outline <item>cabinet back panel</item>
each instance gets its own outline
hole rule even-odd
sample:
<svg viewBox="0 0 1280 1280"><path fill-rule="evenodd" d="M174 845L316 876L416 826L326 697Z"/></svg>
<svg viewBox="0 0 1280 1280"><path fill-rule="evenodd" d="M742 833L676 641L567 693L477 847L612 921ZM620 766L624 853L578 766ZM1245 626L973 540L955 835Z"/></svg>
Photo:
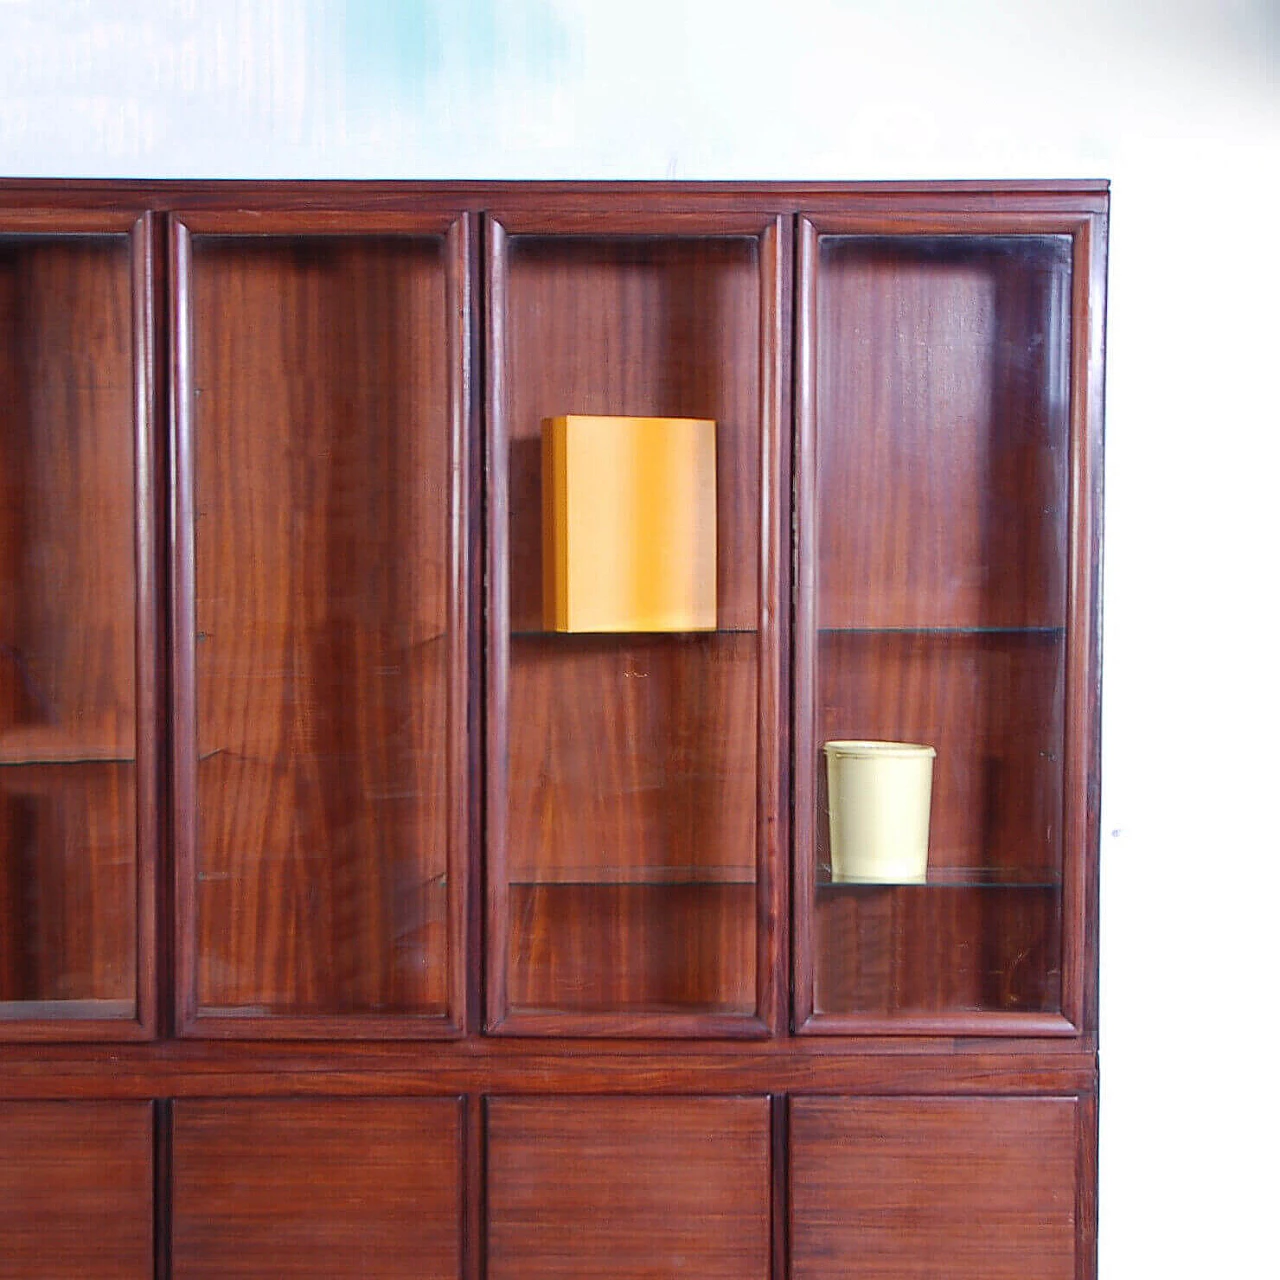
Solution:
<svg viewBox="0 0 1280 1280"><path fill-rule="evenodd" d="M136 995L135 674L135 486L131 266L127 236L0 238L0 923L0 1001L122 1001L130 1008Z"/></svg>
<svg viewBox="0 0 1280 1280"><path fill-rule="evenodd" d="M316 1014L444 1011L448 988L448 949L444 902L447 833L449 440L444 265L437 239L194 237L191 289L194 381L198 1002L202 1012Z"/></svg>
<svg viewBox="0 0 1280 1280"><path fill-rule="evenodd" d="M1042 887L970 887L892 885L820 888L815 915L815 1002L818 1013L918 1014L965 1011L1052 1012L1061 1008L1060 890Z"/></svg>
<svg viewBox="0 0 1280 1280"><path fill-rule="evenodd" d="M1065 620L1070 342L1071 243L1068 237L822 238L818 285L818 626L1062 626Z"/></svg>
<svg viewBox="0 0 1280 1280"><path fill-rule="evenodd" d="M601 1013L619 1009L653 1012L750 1013L755 1009L755 884L634 884L513 885L510 893L512 972L508 990L512 1008Z"/></svg>

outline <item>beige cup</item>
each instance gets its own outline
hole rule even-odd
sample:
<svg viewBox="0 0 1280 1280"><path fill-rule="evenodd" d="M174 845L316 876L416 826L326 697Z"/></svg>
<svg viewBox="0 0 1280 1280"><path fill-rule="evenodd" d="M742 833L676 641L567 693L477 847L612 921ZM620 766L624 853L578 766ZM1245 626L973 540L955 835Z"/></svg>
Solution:
<svg viewBox="0 0 1280 1280"><path fill-rule="evenodd" d="M873 741L832 741L824 744L828 772L832 881L879 883L922 883L926 880L934 748L922 745Z"/></svg>

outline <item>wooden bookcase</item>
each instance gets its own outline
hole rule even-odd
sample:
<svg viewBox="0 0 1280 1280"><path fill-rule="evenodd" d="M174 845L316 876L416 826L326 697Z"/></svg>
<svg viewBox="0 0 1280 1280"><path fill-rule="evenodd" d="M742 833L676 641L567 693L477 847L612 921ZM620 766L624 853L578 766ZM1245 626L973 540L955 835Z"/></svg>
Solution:
<svg viewBox="0 0 1280 1280"><path fill-rule="evenodd" d="M1100 501L1107 184L1086 182L895 184L152 183L0 182L0 1190L0 1275L150 1275L882 1277L927 1274L1087 1280L1095 1274ZM694 418L715 421L716 627L688 632L560 633L544 625L542 420L564 414ZM823 744L836 738L921 743L935 748L928 874L917 883L863 883L833 874Z"/></svg>

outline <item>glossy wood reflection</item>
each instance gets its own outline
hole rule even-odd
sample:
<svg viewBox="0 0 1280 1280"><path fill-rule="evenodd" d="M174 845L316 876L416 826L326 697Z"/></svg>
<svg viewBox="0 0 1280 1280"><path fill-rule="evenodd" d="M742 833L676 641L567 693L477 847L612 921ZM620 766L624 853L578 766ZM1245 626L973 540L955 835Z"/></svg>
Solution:
<svg viewBox="0 0 1280 1280"><path fill-rule="evenodd" d="M510 889L512 970L508 994L514 1010L545 1008L564 1011L602 1013L619 1009L653 1012L751 1013L755 1007L755 880L744 884L693 883L673 884L516 884Z"/></svg>
<svg viewBox="0 0 1280 1280"><path fill-rule="evenodd" d="M487 1274L490 1280L563 1280L690 1275L705 1280L762 1280L769 1275L769 1109L764 1098L497 1098L488 1107L488 1199Z"/></svg>
<svg viewBox="0 0 1280 1280"><path fill-rule="evenodd" d="M917 1280L942 1275L957 1280L1076 1280L1075 1237L1077 1103L1075 1099L796 1098L791 1101L791 1210L792 1274L796 1280Z"/></svg>
<svg viewBox="0 0 1280 1280"><path fill-rule="evenodd" d="M460 1275L460 1155L459 1106L455 1099L178 1101L173 1110L173 1274L176 1280L272 1277L326 1277L335 1280L456 1280Z"/></svg>
<svg viewBox="0 0 1280 1280"><path fill-rule="evenodd" d="M143 1280L152 1275L152 1108L147 1102L0 1102L0 1276L5 1280Z"/></svg>
<svg viewBox="0 0 1280 1280"><path fill-rule="evenodd" d="M1071 252L1068 237L824 237L820 241L817 311L818 626L1062 626L1065 621Z"/></svg>
<svg viewBox="0 0 1280 1280"><path fill-rule="evenodd" d="M446 292L438 239L196 238L191 288L195 457L198 1000L204 1013L324 1014L444 1012L449 991L445 885L448 805L448 539L450 496Z"/></svg>
<svg viewBox="0 0 1280 1280"><path fill-rule="evenodd" d="M522 636L512 639L509 715L509 821L512 834L508 873L513 880L536 880L572 869L639 870L666 867L755 867L755 828L757 639L754 633L700 635Z"/></svg>
<svg viewBox="0 0 1280 1280"><path fill-rule="evenodd" d="M127 236L0 238L0 1017L24 1017L23 1002L49 1016L58 1001L83 1016L133 1016L136 1001L135 660L134 430L131 265Z"/></svg>
<svg viewBox="0 0 1280 1280"><path fill-rule="evenodd" d="M1060 1008L1060 887L961 887L926 885L922 886L819 886L815 911L815 1005L818 1013L925 1014L953 1011L1047 1012Z"/></svg>

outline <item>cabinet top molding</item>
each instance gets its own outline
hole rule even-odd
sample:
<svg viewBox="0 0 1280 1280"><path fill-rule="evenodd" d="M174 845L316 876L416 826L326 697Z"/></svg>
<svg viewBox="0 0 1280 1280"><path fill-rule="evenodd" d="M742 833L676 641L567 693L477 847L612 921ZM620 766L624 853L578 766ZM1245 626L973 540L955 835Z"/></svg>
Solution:
<svg viewBox="0 0 1280 1280"><path fill-rule="evenodd" d="M0 178L0 208L42 206L52 208L148 208L157 212L204 207L243 207L246 202L280 208L418 209L446 205L455 210L477 211L514 205L523 208L589 208L603 200L635 200L637 207L660 207L673 200L682 208L700 207L720 209L768 207L780 213L822 208L829 201L911 201L916 209L932 205L956 211L989 209L991 199L1027 201L1027 208L1104 212L1111 184L1105 179L938 181L586 181L274 180L209 179L181 180Z"/></svg>

